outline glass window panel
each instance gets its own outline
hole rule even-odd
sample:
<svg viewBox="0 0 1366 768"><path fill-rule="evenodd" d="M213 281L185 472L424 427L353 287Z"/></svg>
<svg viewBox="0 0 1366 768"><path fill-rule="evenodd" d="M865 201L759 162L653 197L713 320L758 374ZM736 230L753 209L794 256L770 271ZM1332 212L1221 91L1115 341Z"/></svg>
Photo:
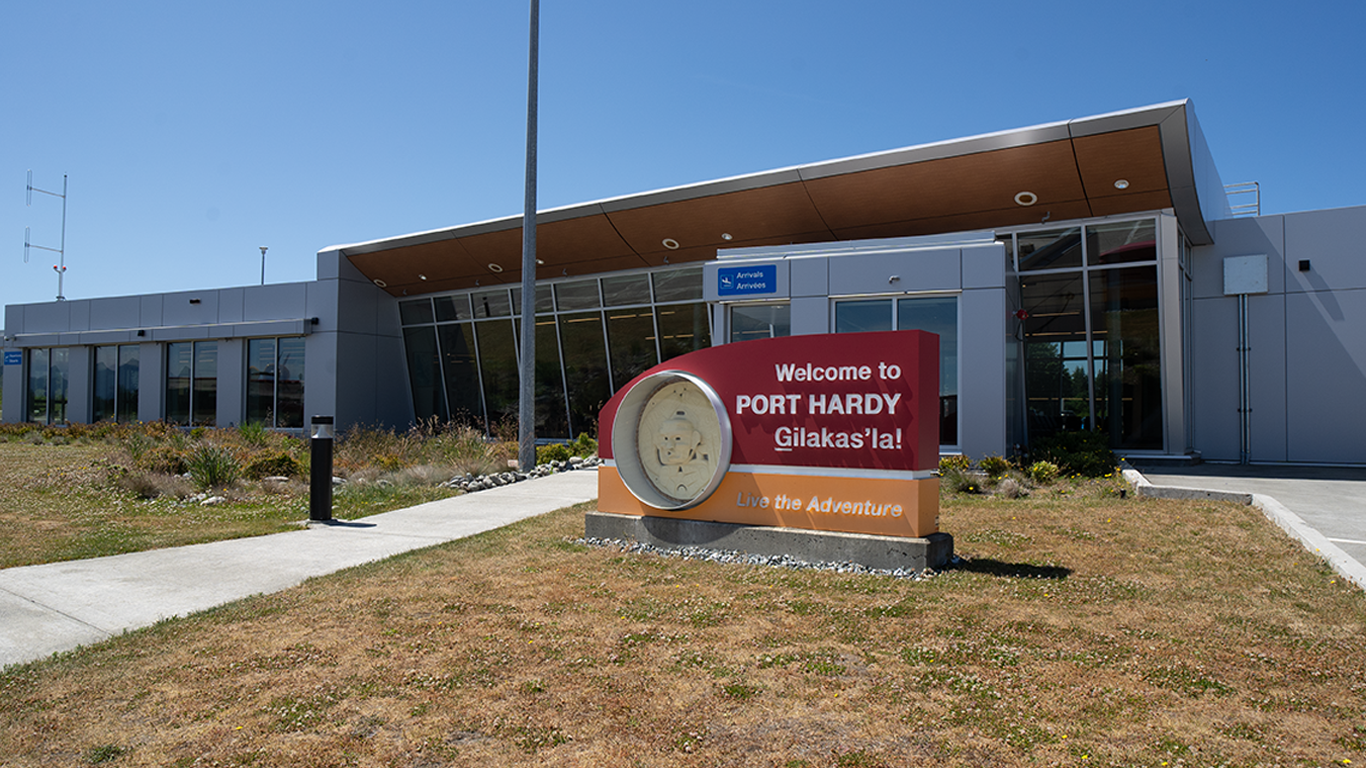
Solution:
<svg viewBox="0 0 1366 768"><path fill-rule="evenodd" d="M1088 382L1084 365L1086 336L1083 289L1080 272L1021 277L1021 303L1028 316L1023 321L1027 415L1030 440L1049 436L1060 431L1077 431L1089 427L1089 405ZM1084 364L1080 371L1072 364L1078 361Z"/></svg>
<svg viewBox="0 0 1366 768"><path fill-rule="evenodd" d="M31 349L29 353L29 371L27 401L28 420L33 422L48 423L49 367L50 354L48 349Z"/></svg>
<svg viewBox="0 0 1366 768"><path fill-rule="evenodd" d="M287 337L278 340L278 355L276 379L276 426L283 428L304 428L304 402L305 356L306 339L302 337Z"/></svg>
<svg viewBox="0 0 1366 768"><path fill-rule="evenodd" d="M118 351L117 346L102 346L94 348L94 367L92 401L92 421L97 422L116 419Z"/></svg>
<svg viewBox="0 0 1366 768"><path fill-rule="evenodd" d="M1038 270L1082 266L1081 232L1078 227L1064 229L1021 233L1017 234L1020 271Z"/></svg>
<svg viewBox="0 0 1366 768"><path fill-rule="evenodd" d="M679 301L697 301L703 299L703 272L701 268L687 268L652 273L655 302L660 303Z"/></svg>
<svg viewBox="0 0 1366 768"><path fill-rule="evenodd" d="M474 331L472 322L438 326L438 330L447 400L452 421L475 425L481 430L486 430L474 343Z"/></svg>
<svg viewBox="0 0 1366 768"><path fill-rule="evenodd" d="M504 289L499 289L471 294L470 297L475 318L482 318L507 317L511 315L511 309L508 296L508 292Z"/></svg>
<svg viewBox="0 0 1366 768"><path fill-rule="evenodd" d="M247 353L247 368L246 421L260 423L270 427L274 426L275 413L276 339L249 339Z"/></svg>
<svg viewBox="0 0 1366 768"><path fill-rule="evenodd" d="M611 394L601 315L598 311L559 315L559 328L565 368L565 378L568 390L570 428L574 434L585 433L596 435L598 413Z"/></svg>
<svg viewBox="0 0 1366 768"><path fill-rule="evenodd" d="M596 279L557 283L555 289L556 305L560 311L588 309L600 307L600 301Z"/></svg>
<svg viewBox="0 0 1366 768"><path fill-rule="evenodd" d="M438 322L444 322L466 320L472 319L473 315L471 310L469 297L468 293L454 296L445 296L435 297L435 317Z"/></svg>
<svg viewBox="0 0 1366 768"><path fill-rule="evenodd" d="M602 277L602 289L604 305L608 307L650 303L650 285L648 275L642 274L634 275Z"/></svg>
<svg viewBox="0 0 1366 768"><path fill-rule="evenodd" d="M730 308L730 341L734 342L754 339L780 337L790 335L790 305L786 303L761 305L735 305Z"/></svg>
<svg viewBox="0 0 1366 768"><path fill-rule="evenodd" d="M136 345L125 345L118 348L117 417L118 422L134 422L138 420L138 408L140 365L140 347Z"/></svg>
<svg viewBox="0 0 1366 768"><path fill-rule="evenodd" d="M556 318L550 314L536 318L535 364L535 433L537 438L566 439L570 436L564 389L564 382L560 360L560 351ZM517 320L516 337L520 345L521 333L521 321Z"/></svg>
<svg viewBox="0 0 1366 768"><path fill-rule="evenodd" d="M902 330L920 330L937 334L940 341L940 442L944 445L958 445L958 368L959 350L958 327L958 298L950 296L916 297L899 299L897 310L897 329Z"/></svg>
<svg viewBox="0 0 1366 768"><path fill-rule="evenodd" d="M536 291L535 312L539 314L544 313L550 313L554 311L552 288L549 284L537 284ZM521 315L521 291L520 287L513 287L512 292L512 308L514 315Z"/></svg>
<svg viewBox="0 0 1366 768"><path fill-rule="evenodd" d="M49 414L50 423L63 423L68 420L67 411L67 398L69 379L69 348L53 348L51 352L51 364L49 378L50 393Z"/></svg>
<svg viewBox="0 0 1366 768"><path fill-rule="evenodd" d="M419 421L430 419L444 420L446 416L446 406L440 371L440 363L437 352L435 328L430 325L404 329L404 340L415 418Z"/></svg>
<svg viewBox="0 0 1366 768"><path fill-rule="evenodd" d="M176 342L166 344L167 362L165 404L165 418L167 422L180 425L190 425L190 406L193 344L189 342Z"/></svg>
<svg viewBox="0 0 1366 768"><path fill-rule="evenodd" d="M614 391L620 389L632 379L658 362L653 312L648 306L636 309L610 310L606 312L609 347Z"/></svg>
<svg viewBox="0 0 1366 768"><path fill-rule="evenodd" d="M475 330L478 346L480 376L483 382L486 414L491 426L509 422L516 425L519 409L519 381L516 352L512 324L505 321L475 322Z"/></svg>
<svg viewBox="0 0 1366 768"><path fill-rule="evenodd" d="M1103 354L1095 358L1096 425L1109 434L1111 447L1117 449L1161 449L1163 445L1157 272L1155 266L1097 271L1090 274L1092 330L1095 340L1104 343Z"/></svg>
<svg viewBox="0 0 1366 768"><path fill-rule="evenodd" d="M401 321L402 325L428 324L433 322L433 315L431 301L427 298L399 302Z"/></svg>
<svg viewBox="0 0 1366 768"><path fill-rule="evenodd" d="M679 355L711 346L710 327L709 323L710 309L706 303L700 302L691 304L678 304L655 307L656 321L660 338L661 361L670 359Z"/></svg>
<svg viewBox="0 0 1366 768"><path fill-rule="evenodd" d="M841 301L836 303L835 312L835 333L882 331L892 330L892 299L879 299L874 300Z"/></svg>
<svg viewBox="0 0 1366 768"><path fill-rule="evenodd" d="M1152 261L1156 261L1156 236L1154 220L1147 219L1138 221L1090 225L1086 227L1088 263L1094 265Z"/></svg>
<svg viewBox="0 0 1366 768"><path fill-rule="evenodd" d="M194 424L201 426L212 426L216 424L217 379L217 356L218 346L216 341L194 342L194 369L193 376L194 386L191 403Z"/></svg>

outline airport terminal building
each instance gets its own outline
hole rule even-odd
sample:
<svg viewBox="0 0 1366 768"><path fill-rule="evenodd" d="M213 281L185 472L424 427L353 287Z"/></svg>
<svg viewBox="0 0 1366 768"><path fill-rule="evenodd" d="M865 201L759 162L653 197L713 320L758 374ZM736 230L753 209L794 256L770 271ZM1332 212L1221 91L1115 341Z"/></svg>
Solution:
<svg viewBox="0 0 1366 768"><path fill-rule="evenodd" d="M1270 216L1235 216L1189 100L644 193L539 212L536 330L537 437L551 440L595 433L598 409L634 376L659 362L706 346L781 335L921 328L940 335L940 451L1003 456L1057 431L1100 430L1122 456L1184 456L1259 463L1366 464L1366 263L1356 236L1366 229L1366 206ZM489 428L517 415L522 219L518 216L322 250L310 282L15 305L5 307L3 420L48 423L153 420L224 427L251 420L282 429L302 428L310 414L335 414L339 428L362 423L404 427L419 419L457 419Z"/></svg>

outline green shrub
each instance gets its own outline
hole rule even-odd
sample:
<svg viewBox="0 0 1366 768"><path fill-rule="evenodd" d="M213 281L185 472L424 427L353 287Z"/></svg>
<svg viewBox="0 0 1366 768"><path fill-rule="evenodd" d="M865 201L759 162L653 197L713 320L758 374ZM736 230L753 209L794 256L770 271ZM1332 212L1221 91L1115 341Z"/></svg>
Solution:
<svg viewBox="0 0 1366 768"><path fill-rule="evenodd" d="M939 463L939 470L942 477L947 471L957 470L961 472L969 469L971 465L971 460L965 455L949 455L941 457Z"/></svg>
<svg viewBox="0 0 1366 768"><path fill-rule="evenodd" d="M1042 485L1049 484L1057 480L1060 471L1058 466L1051 462L1042 460L1032 463L1027 470L1027 474L1030 479L1037 484Z"/></svg>
<svg viewBox="0 0 1366 768"><path fill-rule="evenodd" d="M980 478L967 469L954 465L941 469L941 487L953 493L969 493L974 494L983 492L983 485Z"/></svg>
<svg viewBox="0 0 1366 768"><path fill-rule="evenodd" d="M198 486L204 489L225 487L235 481L240 476L241 468L236 458L230 450L213 444L206 443L197 446L192 450L186 460L187 468L192 478Z"/></svg>
<svg viewBox="0 0 1366 768"><path fill-rule="evenodd" d="M1007 474L1012 468L1012 463L1003 457L990 455L983 458L979 463L981 470L985 472L989 478L994 480Z"/></svg>
<svg viewBox="0 0 1366 768"><path fill-rule="evenodd" d="M238 434L242 441L250 446L257 447L265 447L268 438L267 431L263 423L254 421L242 422L237 428Z"/></svg>
<svg viewBox="0 0 1366 768"><path fill-rule="evenodd" d="M597 441L589 436L585 433L580 433L576 439L569 447L573 455L586 458L591 457L596 455L598 446Z"/></svg>
<svg viewBox="0 0 1366 768"><path fill-rule="evenodd" d="M549 463L553 461L566 461L570 459L572 455L568 445L561 443L555 443L546 445L539 446L536 451L537 465Z"/></svg>
<svg viewBox="0 0 1366 768"><path fill-rule="evenodd" d="M1061 432L1035 442L1032 452L1034 458L1056 464L1062 474L1072 474L1088 477L1099 477L1112 473L1119 462L1109 447L1107 434L1097 432Z"/></svg>
<svg viewBox="0 0 1366 768"><path fill-rule="evenodd" d="M188 469L186 457L183 452L170 445L160 445L151 448L144 447L136 454L135 463L137 467L146 471L156 473L178 475L184 474ZM130 441L130 453L135 451Z"/></svg>
<svg viewBox="0 0 1366 768"><path fill-rule="evenodd" d="M299 461L285 451L270 451L253 457L246 465L242 473L250 479L257 480L273 476L298 477L304 475L304 470Z"/></svg>

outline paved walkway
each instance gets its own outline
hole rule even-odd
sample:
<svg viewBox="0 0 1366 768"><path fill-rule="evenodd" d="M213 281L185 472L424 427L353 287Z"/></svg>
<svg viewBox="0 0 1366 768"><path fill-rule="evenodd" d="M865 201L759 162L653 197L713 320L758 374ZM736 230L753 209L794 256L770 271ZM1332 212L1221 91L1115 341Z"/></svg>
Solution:
<svg viewBox="0 0 1366 768"><path fill-rule="evenodd" d="M315 576L472 535L597 497L597 471L577 470L359 519L277 534L129 554L0 570L0 667L30 661L92 643L169 618L203 610L256 594L280 591Z"/></svg>
<svg viewBox="0 0 1366 768"><path fill-rule="evenodd" d="M1366 590L1366 507L1366 468L1352 467L1248 466L1209 464L1177 467L1144 465L1135 461L1135 467L1146 482L1159 489L1158 495L1181 495L1173 492L1184 489L1250 495L1250 502L1311 551L1325 558L1334 570Z"/></svg>

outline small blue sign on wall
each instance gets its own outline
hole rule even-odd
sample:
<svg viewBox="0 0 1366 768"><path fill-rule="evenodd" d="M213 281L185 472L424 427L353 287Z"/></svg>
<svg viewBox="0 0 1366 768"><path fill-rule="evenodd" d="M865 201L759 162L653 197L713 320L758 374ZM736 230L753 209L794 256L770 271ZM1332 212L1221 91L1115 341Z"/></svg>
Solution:
<svg viewBox="0 0 1366 768"><path fill-rule="evenodd" d="M4 365L22 365L23 361L23 355L22 350L6 350L4 353Z"/></svg>
<svg viewBox="0 0 1366 768"><path fill-rule="evenodd" d="M734 296L777 293L777 267L771 264L752 266L722 268L718 270L718 296Z"/></svg>

